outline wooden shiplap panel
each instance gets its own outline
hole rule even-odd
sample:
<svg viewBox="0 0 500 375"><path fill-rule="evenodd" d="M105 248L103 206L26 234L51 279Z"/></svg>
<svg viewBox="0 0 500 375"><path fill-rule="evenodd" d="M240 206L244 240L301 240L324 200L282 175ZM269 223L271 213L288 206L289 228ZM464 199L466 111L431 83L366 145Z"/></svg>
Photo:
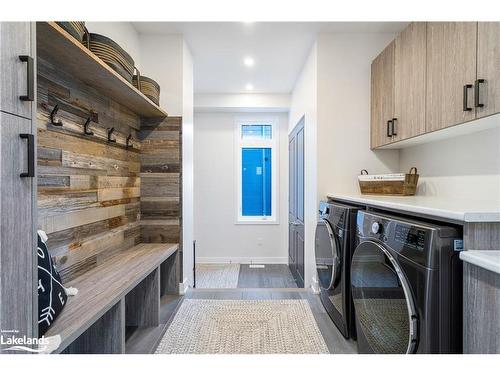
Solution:
<svg viewBox="0 0 500 375"><path fill-rule="evenodd" d="M141 230L141 241L155 243L175 243L180 242L181 228L180 221L182 209L181 188L181 161L182 117L170 117L158 123L151 119L142 122L139 137L141 141Z"/></svg>
<svg viewBox="0 0 500 375"><path fill-rule="evenodd" d="M38 101L37 122L38 144L38 227L47 232L49 249L65 283L89 271L113 255L139 243L140 239L140 220L141 164L140 153L141 143L138 137L140 118L129 110L98 93L90 87L77 81L63 70L40 59L38 67ZM57 116L63 123L63 127L55 127L50 122L50 112L56 104L60 107ZM83 135L83 125L90 116L93 136ZM113 135L117 143L107 142L107 129L115 127ZM125 147L127 135L132 135L132 147Z"/></svg>

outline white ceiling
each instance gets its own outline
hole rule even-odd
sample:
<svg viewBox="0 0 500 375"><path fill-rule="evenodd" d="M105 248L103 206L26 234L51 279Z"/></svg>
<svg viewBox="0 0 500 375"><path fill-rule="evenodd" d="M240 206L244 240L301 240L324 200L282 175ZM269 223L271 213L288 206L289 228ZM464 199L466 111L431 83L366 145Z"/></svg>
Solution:
<svg viewBox="0 0 500 375"><path fill-rule="evenodd" d="M315 22L264 22L260 23L224 22L133 22L134 26L139 33L172 34L183 34L193 56L194 62L194 93L249 93L244 87L250 82L254 88L251 92L258 93L290 93L318 32L398 32L406 26L407 22L333 22L329 23ZM255 65L250 69L242 63L245 56L254 57Z"/></svg>

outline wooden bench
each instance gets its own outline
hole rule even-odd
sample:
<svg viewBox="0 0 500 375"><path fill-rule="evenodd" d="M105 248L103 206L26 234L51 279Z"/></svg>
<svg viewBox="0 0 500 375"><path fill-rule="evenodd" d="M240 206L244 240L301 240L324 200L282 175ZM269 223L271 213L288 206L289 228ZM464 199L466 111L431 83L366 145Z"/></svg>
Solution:
<svg viewBox="0 0 500 375"><path fill-rule="evenodd" d="M177 244L139 244L112 257L103 263L67 284L78 289L78 295L68 297L67 305L51 327L44 335L47 336L61 335L61 346L53 353L125 353L125 326L155 326L159 324L160 304L160 296L176 290L175 275Z"/></svg>

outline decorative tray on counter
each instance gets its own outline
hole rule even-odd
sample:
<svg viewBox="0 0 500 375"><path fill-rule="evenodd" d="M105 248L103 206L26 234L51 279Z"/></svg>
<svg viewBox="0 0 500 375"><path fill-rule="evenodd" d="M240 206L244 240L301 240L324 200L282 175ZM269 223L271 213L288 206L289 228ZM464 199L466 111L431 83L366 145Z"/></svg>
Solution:
<svg viewBox="0 0 500 375"><path fill-rule="evenodd" d="M366 170L362 170L360 175L358 177L360 188L362 194L383 195L395 195L408 196L415 195L417 185L419 176L416 167L412 167L408 173L387 174L375 175L369 175Z"/></svg>

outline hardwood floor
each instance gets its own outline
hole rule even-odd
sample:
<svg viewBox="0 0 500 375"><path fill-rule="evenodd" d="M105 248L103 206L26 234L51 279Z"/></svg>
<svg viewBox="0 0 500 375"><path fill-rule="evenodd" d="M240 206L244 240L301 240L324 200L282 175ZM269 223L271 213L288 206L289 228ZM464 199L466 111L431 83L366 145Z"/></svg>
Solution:
<svg viewBox="0 0 500 375"><path fill-rule="evenodd" d="M297 288L297 285L289 269L288 265L282 264L266 264L264 268L252 268L247 264L241 264L240 268L238 284L238 288Z"/></svg>

